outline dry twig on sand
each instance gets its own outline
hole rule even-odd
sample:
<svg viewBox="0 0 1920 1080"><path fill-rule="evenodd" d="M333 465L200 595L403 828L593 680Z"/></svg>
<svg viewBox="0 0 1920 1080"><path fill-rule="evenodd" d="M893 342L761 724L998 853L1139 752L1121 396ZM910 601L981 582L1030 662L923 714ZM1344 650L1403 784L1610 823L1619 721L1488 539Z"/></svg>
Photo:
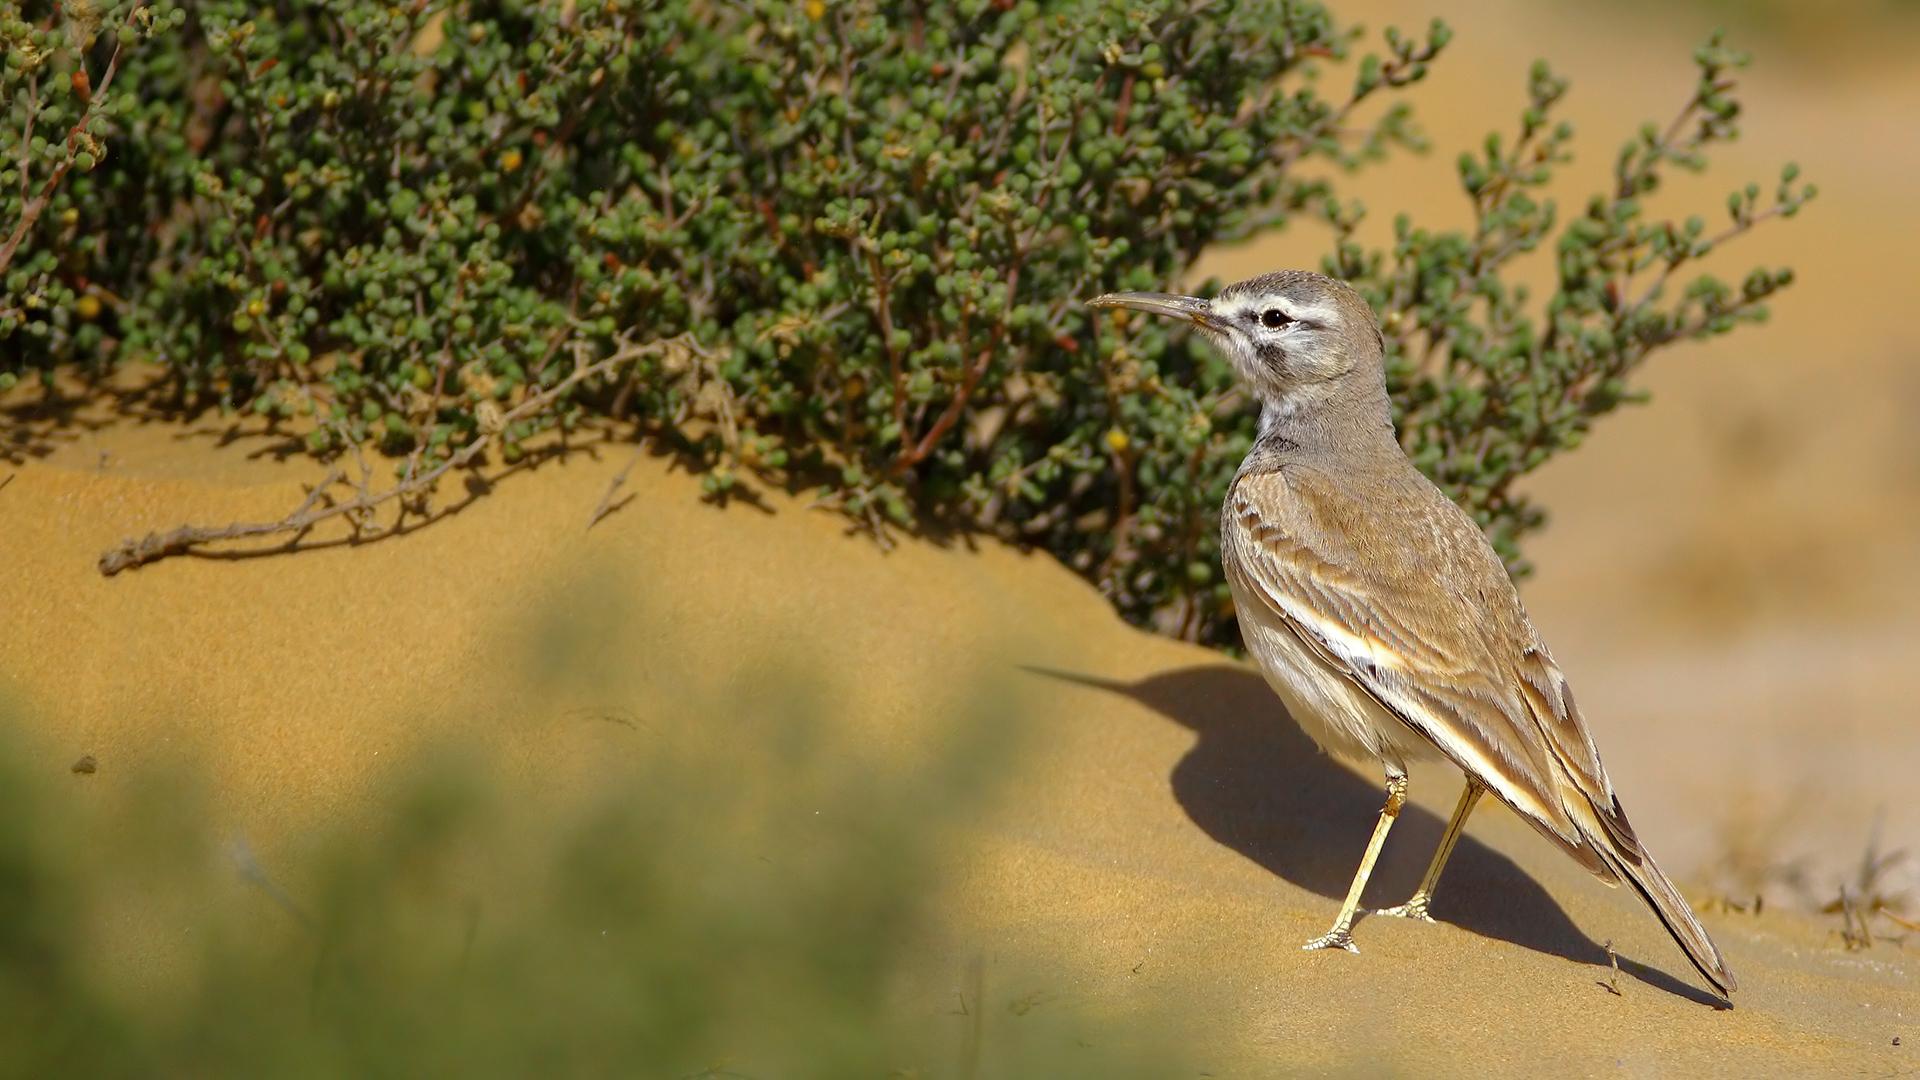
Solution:
<svg viewBox="0 0 1920 1080"><path fill-rule="evenodd" d="M613 499L617 491L625 482L631 471L644 455L646 449L644 445L637 447L628 462L611 481L603 497L591 515L587 527L589 531L605 517L630 501L634 496L630 495L616 504Z"/></svg>
<svg viewBox="0 0 1920 1080"><path fill-rule="evenodd" d="M1611 975L1609 979L1604 981L1596 981L1599 986L1616 996L1624 996L1619 987L1620 966L1617 953L1610 938L1604 945L1611 968Z"/></svg>
<svg viewBox="0 0 1920 1080"><path fill-rule="evenodd" d="M99 572L107 576L173 556L192 553L208 544L262 537L288 536L283 543L221 553L229 557L297 551L314 528L334 518L343 518L352 532L343 542L357 545L394 536L439 519L472 500L437 509L432 504L433 491L448 473L471 466L487 446L513 424L547 414L580 384L593 379L609 379L646 357L677 352L707 355L689 335L638 344L621 337L611 355L589 363L584 342L575 344L573 370L555 384L531 396L483 428L482 434L432 467L420 472L417 453L393 485L375 489L373 470L356 444L342 435L357 464L352 478L336 463L322 481L310 488L303 502L284 518L267 522L230 524L223 527L184 525L169 532L125 539L98 559ZM390 502L399 507L391 522L379 524L376 511ZM484 492L489 484L483 476L477 490Z"/></svg>
<svg viewBox="0 0 1920 1080"><path fill-rule="evenodd" d="M1920 931L1920 926L1896 913L1904 907L1908 894L1889 890L1886 885L1887 873L1908 858L1904 848L1882 854L1880 849L1883 815L1877 812L1851 893L1844 881L1839 888L1838 897L1823 907L1825 913L1842 915L1843 920L1842 939L1849 951L1871 948L1877 939L1870 922L1877 914L1910 931ZM1895 940L1904 945L1904 935L1880 935L1880 940Z"/></svg>

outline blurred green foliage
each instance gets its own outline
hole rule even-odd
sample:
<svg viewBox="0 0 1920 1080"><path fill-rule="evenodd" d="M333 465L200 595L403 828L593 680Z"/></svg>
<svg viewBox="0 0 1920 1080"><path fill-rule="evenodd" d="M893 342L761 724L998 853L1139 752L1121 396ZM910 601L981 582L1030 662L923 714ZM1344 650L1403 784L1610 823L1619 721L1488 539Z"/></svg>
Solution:
<svg viewBox="0 0 1920 1080"><path fill-rule="evenodd" d="M67 363L97 374L131 358L158 361L174 408L249 411L325 458L378 445L420 476L479 441L512 464L538 434L611 419L700 460L709 492L723 498L746 477L810 491L869 530L981 531L1043 547L1100 586L1127 618L1194 641L1232 642L1231 602L1219 569L1214 516L1255 423L1228 370L1177 328L1091 318L1079 301L1113 289L1167 287L1211 244L1250 237L1310 210L1349 232L1358 212L1301 165L1355 166L1416 139L1398 92L1422 77L1450 36L1442 24L1357 58L1348 90L1325 94L1323 76L1356 53L1357 39L1318 4L1284 0L966 0L949 6L858 0L368 3L363 0L5 3L7 120L0 127L2 221L18 222L0 268L0 381ZM1737 290L1703 279L1670 296L1667 277L1725 238L1644 215L1662 173L1733 133L1732 55L1713 43L1702 54L1702 90L1677 126L1636 139L1622 160L1620 184L1558 235L1562 286L1535 317L1500 277L1509 260L1553 235L1554 208L1533 198L1569 137L1545 115L1564 87L1538 71L1519 140L1462 164L1480 224L1471 236L1403 227L1394 252L1367 254L1344 239L1331 265L1382 305L1408 451L1479 519L1517 571L1520 537L1541 519L1510 487L1629 395L1624 379L1652 348L1758 317L1785 274L1758 273ZM1783 185L1780 206L1736 205L1736 232L1805 196ZM616 355L609 373L537 401L585 364ZM620 342L684 335L702 347L619 352Z"/></svg>
<svg viewBox="0 0 1920 1080"><path fill-rule="evenodd" d="M929 944L926 905L951 828L980 803L1009 727L1005 702L978 702L933 728L946 734L925 766L874 770L820 721L826 699L788 687L656 711L616 740L632 760L582 764L561 784L534 785L451 748L391 773L317 840L283 837L266 857L219 831L202 786L163 768L130 775L124 753L92 775L49 778L15 744L0 748L0 1077L752 1077L756 1078L1118 1076L1170 1075L1140 1024L1056 1007L1031 1012L990 978L958 977L969 1015L960 1015ZM9 745L21 718L4 715Z"/></svg>

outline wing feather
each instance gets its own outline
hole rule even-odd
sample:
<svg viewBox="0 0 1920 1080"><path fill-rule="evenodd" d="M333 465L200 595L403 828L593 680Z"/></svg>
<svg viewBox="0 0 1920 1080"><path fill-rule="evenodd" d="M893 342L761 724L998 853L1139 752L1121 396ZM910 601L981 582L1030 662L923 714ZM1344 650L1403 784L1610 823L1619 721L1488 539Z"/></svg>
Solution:
<svg viewBox="0 0 1920 1080"><path fill-rule="evenodd" d="M1635 856L1639 853L1563 677L1527 623L1497 558L1469 520L1436 493L1446 510L1424 507L1384 532L1399 542L1366 558L1340 540L1357 532L1330 521L1352 493L1322 490L1293 470L1243 479L1228 502L1250 541L1237 546L1231 566L1309 647L1575 857L1587 870L1610 880L1615 876L1569 813L1563 788L1568 779L1593 803L1592 815ZM1460 546L1459 524L1465 526L1484 551L1464 560L1426 558L1437 530L1444 546ZM1259 483L1287 485L1284 500L1260 496ZM1510 619L1486 617L1504 603L1512 608ZM1369 511L1392 511L1375 499ZM1275 515L1276 505L1295 512Z"/></svg>

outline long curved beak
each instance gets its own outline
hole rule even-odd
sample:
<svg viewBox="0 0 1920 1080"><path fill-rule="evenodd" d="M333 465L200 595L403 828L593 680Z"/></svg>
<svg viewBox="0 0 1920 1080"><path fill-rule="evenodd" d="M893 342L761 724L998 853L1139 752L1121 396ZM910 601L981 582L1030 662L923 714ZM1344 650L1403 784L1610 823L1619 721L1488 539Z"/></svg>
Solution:
<svg viewBox="0 0 1920 1080"><path fill-rule="evenodd" d="M1124 308L1181 319L1208 330L1224 330L1227 326L1210 313L1210 301L1195 297L1153 292L1121 292L1099 296L1085 302L1088 307L1111 307Z"/></svg>

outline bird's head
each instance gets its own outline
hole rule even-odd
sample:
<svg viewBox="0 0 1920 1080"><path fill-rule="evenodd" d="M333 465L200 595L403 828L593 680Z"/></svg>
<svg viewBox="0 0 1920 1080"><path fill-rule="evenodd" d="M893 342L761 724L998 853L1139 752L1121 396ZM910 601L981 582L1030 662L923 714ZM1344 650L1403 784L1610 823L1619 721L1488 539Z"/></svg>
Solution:
<svg viewBox="0 0 1920 1080"><path fill-rule="evenodd" d="M1231 364L1252 393L1265 404L1283 409L1307 406L1337 393L1343 386L1369 390L1382 384L1383 345L1372 308L1347 284L1309 271L1279 271L1232 284L1211 299L1147 292L1120 292L1089 299L1088 306L1126 308L1190 321Z"/></svg>

